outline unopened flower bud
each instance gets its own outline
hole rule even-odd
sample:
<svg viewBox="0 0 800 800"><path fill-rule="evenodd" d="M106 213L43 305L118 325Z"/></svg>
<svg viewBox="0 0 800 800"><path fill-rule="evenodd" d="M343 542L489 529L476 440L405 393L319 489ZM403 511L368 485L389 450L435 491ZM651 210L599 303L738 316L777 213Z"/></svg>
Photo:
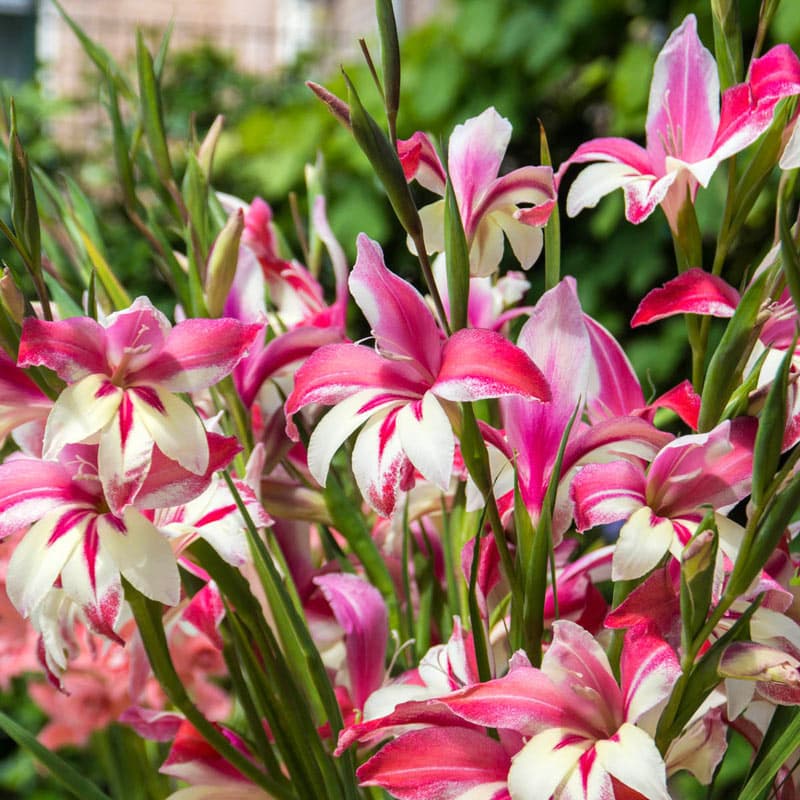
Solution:
<svg viewBox="0 0 800 800"><path fill-rule="evenodd" d="M225 225L215 240L209 259L205 290L206 303L209 313L213 318L221 315L233 281L238 261L239 246L244 226L244 215L241 207L233 211Z"/></svg>

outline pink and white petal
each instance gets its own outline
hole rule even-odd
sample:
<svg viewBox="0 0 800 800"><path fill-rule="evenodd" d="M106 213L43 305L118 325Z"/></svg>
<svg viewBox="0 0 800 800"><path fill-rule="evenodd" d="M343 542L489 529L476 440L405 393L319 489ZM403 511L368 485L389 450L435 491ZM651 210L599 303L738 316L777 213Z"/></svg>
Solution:
<svg viewBox="0 0 800 800"><path fill-rule="evenodd" d="M471 789L484 784L504 784L509 767L510 760L502 745L482 732L465 728L452 727L446 728L429 727L407 733L386 745L374 756L357 770L357 775L362 786L381 786L400 800L455 800Z"/></svg>
<svg viewBox="0 0 800 800"><path fill-rule="evenodd" d="M558 727L562 736L570 736L575 733L582 734L585 727L580 715L575 713L578 707L583 708L580 698L569 688L556 685L544 671L521 665L501 678L477 684L450 695L439 698L439 702L466 721L481 726L514 730L525 736L534 735L553 727Z"/></svg>
<svg viewBox="0 0 800 800"><path fill-rule="evenodd" d="M129 383L159 384L174 392L192 392L213 385L229 374L247 352L257 336L263 332L262 324L247 324L231 318L215 319L188 319L173 327L159 356L139 372L130 372Z"/></svg>
<svg viewBox="0 0 800 800"><path fill-rule="evenodd" d="M682 421L695 431L697 430L701 403L701 398L694 389L690 381L685 380L654 400L648 407L649 409L666 408L676 413Z"/></svg>
<svg viewBox="0 0 800 800"><path fill-rule="evenodd" d="M595 748L598 762L611 775L624 785L650 800L670 800L666 782L666 769L662 758L652 739L646 732L632 724L625 722L611 739L596 741Z"/></svg>
<svg viewBox="0 0 800 800"><path fill-rule="evenodd" d="M135 386L128 390L135 414L159 449L169 458L174 460L187 470L196 474L204 474L209 465L209 452L205 429L195 409L175 395L159 386Z"/></svg>
<svg viewBox="0 0 800 800"><path fill-rule="evenodd" d="M319 195L315 198L312 213L313 223L317 234L328 252L334 272L336 288L336 304L340 309L342 314L341 325L345 324L346 307L348 299L348 283L349 267L347 258L343 249L331 229L326 212L326 200L324 195Z"/></svg>
<svg viewBox="0 0 800 800"><path fill-rule="evenodd" d="M529 224L544 225L556 199L552 168L548 166L527 166L515 170L492 182L480 200L479 206L474 211L472 219L472 229L466 229L468 239L483 217L497 210L511 208L515 211L517 206L527 206L522 210L533 218L525 221ZM544 207L541 216L532 213L531 206Z"/></svg>
<svg viewBox="0 0 800 800"><path fill-rule="evenodd" d="M32 527L17 545L12 554L7 568L6 589L10 600L23 616L28 617L52 588L64 565L80 542L91 514L90 510L73 508L66 511L63 507L50 512Z"/></svg>
<svg viewBox="0 0 800 800"><path fill-rule="evenodd" d="M503 230L493 215L489 215L482 218L476 229L470 245L469 257L470 263L470 276L479 278L491 276L497 271L505 250L505 246Z"/></svg>
<svg viewBox="0 0 800 800"><path fill-rule="evenodd" d="M164 346L166 338L170 331L171 325L165 315L155 307L147 297L140 296L126 309L112 313L105 321L106 335L106 357L111 369L125 362L125 375L145 367L156 359Z"/></svg>
<svg viewBox="0 0 800 800"><path fill-rule="evenodd" d="M641 387L631 364L622 348L610 333L596 321L584 314L584 322L590 342L592 356L587 389L587 411L592 422L615 417L627 416L644 406L644 398Z"/></svg>
<svg viewBox="0 0 800 800"><path fill-rule="evenodd" d="M369 348L354 344L330 344L317 349L296 373L294 387L285 404L285 411L288 418L305 406L314 403L333 405L361 390L381 390L387 393L404 394L410 399L421 397L430 384L419 379L419 374L402 361L390 361ZM287 423L287 431L291 431L291 423Z"/></svg>
<svg viewBox="0 0 800 800"><path fill-rule="evenodd" d="M180 598L180 581L175 556L166 538L136 508L128 507L120 520L109 515L103 515L98 520L98 530L101 548L106 552L119 571L136 589L149 598L170 606L176 605Z"/></svg>
<svg viewBox="0 0 800 800"><path fill-rule="evenodd" d="M328 411L312 432L308 445L307 460L309 470L314 478L321 486L325 486L331 461L338 450L348 437L368 419L379 411L383 412L407 401L406 399L380 389L364 389L341 401Z"/></svg>
<svg viewBox="0 0 800 800"><path fill-rule="evenodd" d="M640 192L646 195L656 178L651 174L641 174L626 163L608 162L598 162L585 167L573 181L567 194L566 209L569 217L574 217L587 208L594 208L601 199L617 189L629 187L633 184L641 184Z"/></svg>
<svg viewBox="0 0 800 800"><path fill-rule="evenodd" d="M645 493L646 479L642 467L628 461L619 460L608 463L599 463L589 464L579 469L571 484L571 495L575 505L575 520L578 531L584 531L599 525L607 524L628 518L639 509L646 505Z"/></svg>
<svg viewBox="0 0 800 800"><path fill-rule="evenodd" d="M101 433L98 451L98 469L105 497L111 511L117 514L127 505L134 501L146 477L151 465L153 446L153 440L140 418L134 411L129 392L125 392L117 414Z"/></svg>
<svg viewBox="0 0 800 800"><path fill-rule="evenodd" d="M624 718L627 722L635 723L647 712L666 699L669 695L675 682L681 674L681 668L676 654L666 641L655 633L648 625L639 625L630 629L625 637L621 659L621 679L625 705Z"/></svg>
<svg viewBox="0 0 800 800"><path fill-rule="evenodd" d="M431 391L444 399L460 402L513 395L529 400L548 401L551 395L547 381L538 367L524 350L514 345L499 333L490 330L469 328L456 331L446 342L443 349L441 366Z"/></svg>
<svg viewBox="0 0 800 800"><path fill-rule="evenodd" d="M553 622L553 640L542 660L542 671L556 686L567 694L574 693L581 725L585 731L600 730L607 725L609 719L621 719L623 711L623 697L612 671L604 650L591 634L579 625L569 620L564 619Z"/></svg>
<svg viewBox="0 0 800 800"><path fill-rule="evenodd" d="M180 466L175 460L167 458L156 446L153 450L150 470L137 495L136 503L140 508L155 509L182 505L195 498L207 489L215 472L226 467L241 450L241 446L235 438L208 432L206 439L209 452L209 464L204 474L193 473Z"/></svg>
<svg viewBox="0 0 800 800"><path fill-rule="evenodd" d="M699 268L692 268L669 281L661 287L651 290L641 302L631 320L631 327L648 324L678 314L695 314L726 318L732 317L740 298L739 293L723 279Z"/></svg>
<svg viewBox="0 0 800 800"><path fill-rule="evenodd" d="M19 367L34 366L44 366L56 372L63 380L72 383L93 373L107 373L108 367L105 352L105 329L95 320L85 317L76 317L60 321L44 321L28 316L24 321L17 362Z"/></svg>
<svg viewBox="0 0 800 800"><path fill-rule="evenodd" d="M452 471L455 448L455 440L450 421L433 393L429 391L425 393L422 400L404 405L397 415L397 430L402 448L415 468L427 479L444 491L449 487Z"/></svg>
<svg viewBox="0 0 800 800"><path fill-rule="evenodd" d="M438 372L442 335L426 302L415 288L386 268L380 246L361 233L357 240L358 257L349 278L350 291L370 325L375 338L378 351L393 356L405 357L419 365L433 378Z"/></svg>
<svg viewBox="0 0 800 800"><path fill-rule="evenodd" d="M709 786L713 778L714 774L727 749L727 723L722 721L722 708L718 707L712 709L689 725L679 737L672 742L665 756L667 771L669 775L684 769L692 773L702 785Z"/></svg>
<svg viewBox="0 0 800 800"><path fill-rule="evenodd" d="M61 580L64 591L83 611L93 631L119 643L123 643L116 631L122 605L122 589L119 577L119 570L101 546L98 534L96 517L88 526L79 545L73 551L61 570Z"/></svg>
<svg viewBox="0 0 800 800"><path fill-rule="evenodd" d="M557 728L550 728L533 736L520 752L514 756L508 775L508 783L509 791L514 800L551 800L559 786L566 781L578 764L581 757L592 744L589 740L577 740Z"/></svg>
<svg viewBox="0 0 800 800"><path fill-rule="evenodd" d="M625 200L625 211L626 219L633 224L639 224L647 218L659 204L664 203L665 214L667 211L666 204L670 197L670 191L676 184L681 173L677 171L673 171L651 183L636 181L628 183L623 189ZM686 192L682 191L678 193L678 199L683 202Z"/></svg>
<svg viewBox="0 0 800 800"><path fill-rule="evenodd" d="M354 707L362 710L369 695L382 685L384 680L386 647L389 633L387 608L385 602L377 589L365 580L353 574L340 573L318 576L312 580L321 590L332 610L337 621L345 632L348 670Z"/></svg>
<svg viewBox="0 0 800 800"><path fill-rule="evenodd" d="M59 395L47 420L43 448L43 458L48 459L57 458L62 449L68 444L88 441L109 424L118 410L122 398L123 390L110 383L105 375L99 374L91 374L68 386Z"/></svg>
<svg viewBox="0 0 800 800"><path fill-rule="evenodd" d="M667 153L689 162L699 161L710 154L719 123L719 80L716 64L712 55L702 44L697 34L696 18L690 13L681 26L672 33L656 59L650 90L646 128L648 151L656 164Z"/></svg>
<svg viewBox="0 0 800 800"><path fill-rule="evenodd" d="M386 414L374 415L363 428L356 440L352 456L352 468L356 482L364 498L374 510L385 517L390 517L394 509L400 492L410 489L414 481L413 466L402 448L396 428L397 409L393 409Z"/></svg>
<svg viewBox="0 0 800 800"><path fill-rule="evenodd" d="M59 462L47 461L26 457L18 457L5 461L0 467L0 538L4 538L25 528L48 513L63 506L75 496L71 476Z"/></svg>
<svg viewBox="0 0 800 800"><path fill-rule="evenodd" d="M528 270L535 262L541 253L543 245L543 234L541 228L521 221L512 215L498 210L492 213L492 217L502 230L508 240L514 255L524 270Z"/></svg>
<svg viewBox="0 0 800 800"><path fill-rule="evenodd" d="M675 537L674 529L671 520L655 516L651 509L645 506L634 512L621 529L612 565L612 581L631 580L641 577L657 566L662 557L669 551Z"/></svg>
<svg viewBox="0 0 800 800"><path fill-rule="evenodd" d="M465 230L470 230L472 214L490 185L496 178L511 137L512 127L509 121L501 116L492 106L478 116L468 120L463 124L457 125L450 136L448 148L448 169L464 225Z"/></svg>
<svg viewBox="0 0 800 800"><path fill-rule="evenodd" d="M435 148L427 134L417 130L409 140L397 140L397 147L398 154L407 182L416 179L418 183L435 194L445 195L446 175Z"/></svg>

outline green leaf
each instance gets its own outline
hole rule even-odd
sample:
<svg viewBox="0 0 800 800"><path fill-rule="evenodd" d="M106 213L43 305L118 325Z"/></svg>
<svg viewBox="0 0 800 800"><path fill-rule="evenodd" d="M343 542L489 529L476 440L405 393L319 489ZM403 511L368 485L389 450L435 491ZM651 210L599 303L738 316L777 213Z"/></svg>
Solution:
<svg viewBox="0 0 800 800"><path fill-rule="evenodd" d="M344 75L348 89L348 97L350 109L350 119L353 135L357 143L368 159L383 186L398 219L406 231L415 241L422 237L422 229L420 219L398 157L395 149L380 127L363 106L355 88L346 73Z"/></svg>
<svg viewBox="0 0 800 800"><path fill-rule="evenodd" d="M383 92L390 134L392 142L396 142L396 120L399 107L401 78L401 68L399 42L392 0L376 0L376 12L381 43L381 57L383 77Z"/></svg>
<svg viewBox="0 0 800 800"><path fill-rule="evenodd" d="M711 430L720 420L722 412L739 383L747 359L757 339L760 328L757 322L765 292L767 272L764 272L751 284L743 296L733 316L729 321L721 340L710 360L703 388L698 427L701 432Z"/></svg>
<svg viewBox="0 0 800 800"><path fill-rule="evenodd" d="M174 179L164 127L160 95L152 57L145 44L141 31L137 31L136 50L139 87L141 120L152 158L159 178L167 185Z"/></svg>
<svg viewBox="0 0 800 800"><path fill-rule="evenodd" d="M109 265L103 257L100 251L85 231L79 227L79 234L96 274L116 311L121 310L131 306L131 299Z"/></svg>
<svg viewBox="0 0 800 800"><path fill-rule="evenodd" d="M450 309L450 324L453 331L467 327L467 322L470 270L468 246L457 202L451 182L448 178L446 189L444 217L444 226L447 278L447 287Z"/></svg>
<svg viewBox="0 0 800 800"><path fill-rule="evenodd" d="M133 99L134 93L127 79L114 60L104 48L90 39L80 26L68 15L58 0L52 0L62 17L77 37L85 52L102 73L111 76L117 88L126 98Z"/></svg>
<svg viewBox="0 0 800 800"><path fill-rule="evenodd" d="M777 213L780 237L780 248L783 271L796 309L800 309L800 258L791 228L789 201L785 190L779 198Z"/></svg>
<svg viewBox="0 0 800 800"><path fill-rule="evenodd" d="M19 745L30 752L40 763L48 769L52 778L73 795L81 800L111 800L108 796L88 780L54 752L43 745L31 733L5 714L0 711L0 727L6 734Z"/></svg>
<svg viewBox="0 0 800 800"><path fill-rule="evenodd" d="M757 507L761 506L767 489L771 486L778 468L786 425L787 405L788 379L797 340L796 334L792 346L786 351L778 371L774 378L768 394L766 402L760 416L754 451L752 476L752 504Z"/></svg>
<svg viewBox="0 0 800 800"><path fill-rule="evenodd" d="M800 707L778 706L755 759L744 787L738 796L738 800L760 800L764 792L771 784L778 771L796 750L800 735Z"/></svg>
<svg viewBox="0 0 800 800"><path fill-rule="evenodd" d="M112 146L117 173L122 188L124 203L128 208L136 208L137 202L133 169L130 153L130 144L121 116L115 83L112 76L108 74L107 78L108 98L107 108L112 124Z"/></svg>
<svg viewBox="0 0 800 800"><path fill-rule="evenodd" d="M720 81L720 87L723 92L730 87L741 82L743 71L742 38L738 0L711 0L711 5L714 33L714 49Z"/></svg>
<svg viewBox="0 0 800 800"><path fill-rule="evenodd" d="M556 202L544 230L545 266L545 290L549 290L557 285L560 280L561 264L560 217L558 205ZM540 152L542 165L552 167L552 160L544 127L540 121Z"/></svg>
<svg viewBox="0 0 800 800"><path fill-rule="evenodd" d="M691 540L684 549L681 556L680 593L680 605L682 625L681 632L684 652L689 652L692 641L702 628L706 620L711 603L716 557L718 547L719 535L715 521L715 512L710 508Z"/></svg>

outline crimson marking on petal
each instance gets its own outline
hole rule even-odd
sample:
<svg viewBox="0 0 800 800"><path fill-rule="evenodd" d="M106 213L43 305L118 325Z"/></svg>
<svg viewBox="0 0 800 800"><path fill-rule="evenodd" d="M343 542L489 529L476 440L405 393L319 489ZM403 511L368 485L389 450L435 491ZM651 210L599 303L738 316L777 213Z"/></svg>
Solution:
<svg viewBox="0 0 800 800"><path fill-rule="evenodd" d="M200 527L220 520L224 518L235 511L237 507L234 503L229 505L220 507L211 511L202 517L195 523L195 527Z"/></svg>
<svg viewBox="0 0 800 800"><path fill-rule="evenodd" d="M582 786L584 791L588 797L589 777L597 755L594 747L592 747L582 754L579 759L579 766Z"/></svg>
<svg viewBox="0 0 800 800"><path fill-rule="evenodd" d="M110 380L105 380L98 388L95 393L95 398L98 399L114 393L118 387L113 384Z"/></svg>
<svg viewBox="0 0 800 800"><path fill-rule="evenodd" d="M411 406L411 410L414 416L418 422L421 422L423 416L422 407L422 401L415 401Z"/></svg>
<svg viewBox="0 0 800 800"><path fill-rule="evenodd" d="M91 628L94 632L107 638L122 646L126 643L113 629L113 624L119 614L120 598L118 591L111 590L100 599L97 605L88 604L82 607Z"/></svg>
<svg viewBox="0 0 800 800"><path fill-rule="evenodd" d="M70 508L62 515L56 524L47 542L47 546L51 546L70 530L80 523L85 516L93 512L91 509L81 508Z"/></svg>
<svg viewBox="0 0 800 800"><path fill-rule="evenodd" d="M364 414L390 402L405 402L411 399L407 396L394 393L383 393L369 400L360 407L356 413L357 414Z"/></svg>
<svg viewBox="0 0 800 800"><path fill-rule="evenodd" d="M122 399L119 410L119 425L121 445L124 448L133 425L133 406L129 394L125 392Z"/></svg>
<svg viewBox="0 0 800 800"><path fill-rule="evenodd" d="M99 547L99 538L97 528L97 518L95 517L89 523L83 539L83 551L92 592L96 595L96 564Z"/></svg>
<svg viewBox="0 0 800 800"><path fill-rule="evenodd" d="M131 387L131 391L135 392L137 396L158 412L162 414L166 414L166 410L155 389L149 386L136 386Z"/></svg>
<svg viewBox="0 0 800 800"><path fill-rule="evenodd" d="M381 424L379 434L379 459L381 459L387 444L393 435L396 429L396 419L399 409L393 409Z"/></svg>

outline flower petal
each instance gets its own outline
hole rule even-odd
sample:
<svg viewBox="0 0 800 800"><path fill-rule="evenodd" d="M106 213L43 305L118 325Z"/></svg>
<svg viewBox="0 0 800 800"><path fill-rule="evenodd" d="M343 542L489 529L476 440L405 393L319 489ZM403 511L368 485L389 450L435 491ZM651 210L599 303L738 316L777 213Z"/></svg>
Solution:
<svg viewBox="0 0 800 800"><path fill-rule="evenodd" d="M629 518L635 511L646 504L645 492L646 484L645 473L641 467L628 461L619 460L608 463L593 463L580 468L571 484L571 493L575 506L575 519L577 530L582 531L598 526Z"/></svg>
<svg viewBox="0 0 800 800"><path fill-rule="evenodd" d="M557 728L550 728L534 736L514 758L508 774L508 786L512 797L521 800L551 800L556 790L573 771L582 755L592 743L587 741L569 741L570 738Z"/></svg>
<svg viewBox="0 0 800 800"><path fill-rule="evenodd" d="M612 581L631 580L641 577L656 566L661 559L668 551L675 537L674 529L671 520L655 516L651 509L645 506L632 514L620 531L612 567Z"/></svg>
<svg viewBox="0 0 800 800"><path fill-rule="evenodd" d="M362 786L381 786L401 800L423 800L434 797L438 800L455 800L471 789L484 784L504 784L509 767L510 761L502 745L482 732L458 727L441 728L429 727L407 733L385 746L356 772Z"/></svg>
<svg viewBox="0 0 800 800"><path fill-rule="evenodd" d="M721 278L698 268L692 268L666 283L662 287L651 290L641 302L630 322L632 327L648 324L681 313L707 315L724 318L732 317L741 297L737 291Z"/></svg>
<svg viewBox="0 0 800 800"><path fill-rule="evenodd" d="M136 508L127 507L121 521L108 515L101 516L98 521L98 530L101 546L109 555L120 572L136 589L149 598L170 606L176 605L180 598L180 581L175 557L167 540Z"/></svg>
<svg viewBox="0 0 800 800"><path fill-rule="evenodd" d="M357 241L358 256L349 279L350 291L369 323L376 340L377 349L384 354L409 359L424 368L432 378L436 375L439 365L442 335L427 304L416 289L386 268L380 246L361 233Z"/></svg>
<svg viewBox="0 0 800 800"><path fill-rule="evenodd" d="M444 491L448 488L452 471L455 446L455 440L449 419L432 392L426 392L421 401L406 404L397 415L397 429L402 447L411 462L423 476Z"/></svg>
<svg viewBox="0 0 800 800"><path fill-rule="evenodd" d="M264 330L261 324L247 324L231 318L216 319L188 319L173 327L159 356L139 372L132 371L128 376L129 384L159 384L174 392L192 392L213 385L229 374L245 354L254 340Z"/></svg>
<svg viewBox="0 0 800 800"><path fill-rule="evenodd" d="M346 637L347 660L354 707L362 710L368 696L383 683L385 671L385 656L388 637L388 614L385 602L376 588L356 575L342 573L318 576L312 580L321 589Z"/></svg>
<svg viewBox="0 0 800 800"><path fill-rule="evenodd" d="M441 367L431 390L441 398L457 401L466 401L511 395L519 396L528 400L546 401L550 399L550 389L541 371L525 352L494 331L470 328L457 331L446 341L443 352Z"/></svg>
<svg viewBox="0 0 800 800"><path fill-rule="evenodd" d="M671 800L666 785L666 769L662 758L651 737L644 730L625 722L612 739L598 741L595 746L598 760L611 775L623 784L649 800Z"/></svg>
<svg viewBox="0 0 800 800"><path fill-rule="evenodd" d="M178 462L182 467L196 474L204 474L210 461L205 429L196 411L180 398L158 386L134 386L128 391L135 414L159 449L168 457Z"/></svg>
<svg viewBox="0 0 800 800"><path fill-rule="evenodd" d="M111 421L119 408L123 392L115 386L102 374L91 374L68 386L59 395L47 420L43 448L43 458L48 459L57 458L62 449L68 444L88 441Z"/></svg>
<svg viewBox="0 0 800 800"><path fill-rule="evenodd" d="M62 508L49 513L33 526L17 545L12 554L7 568L6 589L10 600L23 616L28 616L50 590L65 564L80 541L88 522L88 513L86 509Z"/></svg>
<svg viewBox="0 0 800 800"><path fill-rule="evenodd" d="M44 321L28 316L24 321L17 362L19 366L44 366L54 371L65 381L74 382L92 373L106 373L108 368L105 352L105 329L96 321L87 317L76 317L60 321Z"/></svg>

